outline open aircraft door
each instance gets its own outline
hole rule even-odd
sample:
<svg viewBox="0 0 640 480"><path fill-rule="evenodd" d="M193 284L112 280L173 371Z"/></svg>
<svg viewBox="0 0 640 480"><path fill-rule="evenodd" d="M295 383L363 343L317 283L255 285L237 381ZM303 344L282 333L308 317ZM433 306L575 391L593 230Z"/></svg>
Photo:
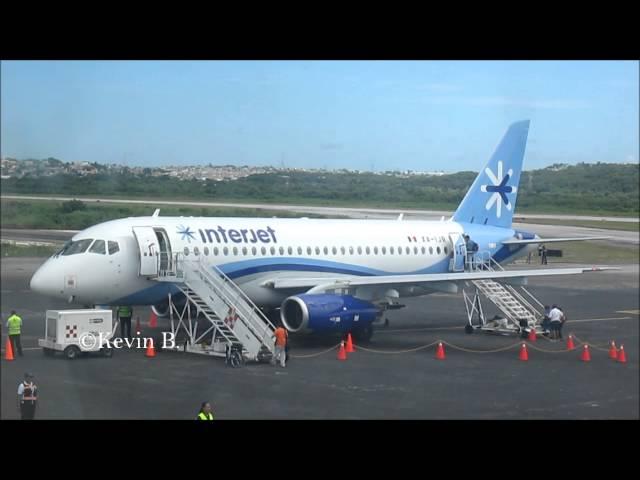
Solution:
<svg viewBox="0 0 640 480"><path fill-rule="evenodd" d="M157 237L153 227L133 227L133 231L137 241L140 255L140 268L139 272L140 276L158 276L158 254L159 250Z"/></svg>
<svg viewBox="0 0 640 480"><path fill-rule="evenodd" d="M464 271L464 264L466 253L466 247L464 239L461 233L453 232L448 234L451 241L453 256L451 260L450 267L450 271L457 272Z"/></svg>

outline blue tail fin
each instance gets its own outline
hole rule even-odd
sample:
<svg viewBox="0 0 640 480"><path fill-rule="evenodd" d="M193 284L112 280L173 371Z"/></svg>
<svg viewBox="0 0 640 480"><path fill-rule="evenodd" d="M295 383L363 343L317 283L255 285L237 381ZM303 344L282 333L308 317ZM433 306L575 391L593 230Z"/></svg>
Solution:
<svg viewBox="0 0 640 480"><path fill-rule="evenodd" d="M517 193L523 161L529 126L529 119L512 124L509 128L489 161L478 175L453 216L453 221L489 225L510 228L516 204Z"/></svg>

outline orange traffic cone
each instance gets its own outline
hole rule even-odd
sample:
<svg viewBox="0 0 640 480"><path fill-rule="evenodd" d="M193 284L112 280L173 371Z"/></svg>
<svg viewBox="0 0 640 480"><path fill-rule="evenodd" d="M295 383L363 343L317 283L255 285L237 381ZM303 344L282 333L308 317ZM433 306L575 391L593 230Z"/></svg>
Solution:
<svg viewBox="0 0 640 480"><path fill-rule="evenodd" d="M355 350L352 342L352 338L350 333L348 333L348 335L346 345L346 353L351 353L355 352Z"/></svg>
<svg viewBox="0 0 640 480"><path fill-rule="evenodd" d="M532 328L529 333L528 338L528 340L532 342L536 342L536 335L535 328Z"/></svg>
<svg viewBox="0 0 640 480"><path fill-rule="evenodd" d="M617 360L618 356L618 351L617 349L614 341L611 341L611 343L609 351L609 358L614 359L612 360Z"/></svg>
<svg viewBox="0 0 640 480"><path fill-rule="evenodd" d="M9 338L7 338L5 350L5 360L9 361L13 361L14 359L13 351L11 342Z"/></svg>
<svg viewBox="0 0 640 480"><path fill-rule="evenodd" d="M444 343L440 342L439 341L436 353L436 359L443 360L446 358L444 349L443 344Z"/></svg>
<svg viewBox="0 0 640 480"><path fill-rule="evenodd" d="M574 350L575 348L572 335L569 335L566 346L567 350Z"/></svg>
<svg viewBox="0 0 640 480"><path fill-rule="evenodd" d="M341 341L340 347L338 352L337 359L343 361L347 359L347 355L345 350L344 341Z"/></svg>
<svg viewBox="0 0 640 480"><path fill-rule="evenodd" d="M620 363L627 363L626 355L623 345L621 345L619 350L618 351L617 361Z"/></svg>
<svg viewBox="0 0 640 480"><path fill-rule="evenodd" d="M525 343L522 343L521 349L519 355L519 359L523 361L528 361L528 353L527 348Z"/></svg>
<svg viewBox="0 0 640 480"><path fill-rule="evenodd" d="M136 335L139 335L141 332L139 316L137 316L136 319L136 325L135 329Z"/></svg>
<svg viewBox="0 0 640 480"><path fill-rule="evenodd" d="M585 344L584 347L583 351L581 355L581 360L585 362L587 362L591 361L590 352L588 346L588 344Z"/></svg>
<svg viewBox="0 0 640 480"><path fill-rule="evenodd" d="M147 357L154 357L157 355L156 354L152 338L149 339L150 342L147 348L145 355Z"/></svg>
<svg viewBox="0 0 640 480"><path fill-rule="evenodd" d="M152 311L149 322L149 327L154 328L158 327L157 326L157 315Z"/></svg>

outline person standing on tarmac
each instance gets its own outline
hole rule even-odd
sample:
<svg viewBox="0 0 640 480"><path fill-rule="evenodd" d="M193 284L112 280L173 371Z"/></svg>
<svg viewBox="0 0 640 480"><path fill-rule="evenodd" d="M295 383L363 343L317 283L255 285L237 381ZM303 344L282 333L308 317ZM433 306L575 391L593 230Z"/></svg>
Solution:
<svg viewBox="0 0 640 480"><path fill-rule="evenodd" d="M22 420L34 420L37 400L37 387L33 382L33 375L29 373L25 373L24 378L24 382L20 382L17 392L18 408L20 412Z"/></svg>
<svg viewBox="0 0 640 480"><path fill-rule="evenodd" d="M117 314L118 314L118 319L120 323L121 337L130 339L131 338L131 326L132 308L129 306L119 306ZM126 327L127 336L125 337L125 329Z"/></svg>
<svg viewBox="0 0 640 480"><path fill-rule="evenodd" d="M198 416L197 415L197 420L213 420L214 418L211 406L209 402L203 402L200 409Z"/></svg>
<svg viewBox="0 0 640 480"><path fill-rule="evenodd" d="M280 360L280 366L285 368L286 364L286 348L288 341L288 334L286 330L281 325L276 328L274 333L275 341L275 352L270 364L275 365L278 360Z"/></svg>
<svg viewBox="0 0 640 480"><path fill-rule="evenodd" d="M15 310L11 310L11 315L7 321L8 333L14 355L16 352L16 347L19 356L23 356L20 337L21 333L22 319L17 315Z"/></svg>

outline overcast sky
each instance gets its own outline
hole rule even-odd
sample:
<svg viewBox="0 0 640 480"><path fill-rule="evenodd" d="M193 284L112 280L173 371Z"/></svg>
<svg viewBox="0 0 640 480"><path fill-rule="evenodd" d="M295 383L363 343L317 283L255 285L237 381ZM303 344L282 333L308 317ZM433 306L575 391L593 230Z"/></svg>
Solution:
<svg viewBox="0 0 640 480"><path fill-rule="evenodd" d="M156 61L2 61L1 66L1 155L18 158L55 157L65 161L92 161L144 166L203 164L267 165L297 167L435 171L480 170L511 122L530 118L531 124L524 169L542 168L554 163L601 162L638 162L639 136L639 62L612 61Z"/></svg>

